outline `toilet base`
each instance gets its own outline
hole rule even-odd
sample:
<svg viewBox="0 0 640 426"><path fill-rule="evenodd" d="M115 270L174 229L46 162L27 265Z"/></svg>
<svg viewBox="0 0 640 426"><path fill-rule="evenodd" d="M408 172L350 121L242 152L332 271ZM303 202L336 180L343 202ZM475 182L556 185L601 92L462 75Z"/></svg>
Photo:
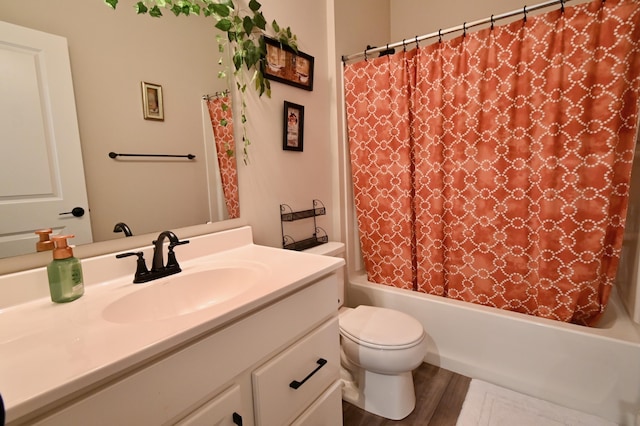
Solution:
<svg viewBox="0 0 640 426"><path fill-rule="evenodd" d="M392 420L400 420L406 417L414 410L416 401L412 373L411 371L394 375L387 375L375 373L358 368L357 371L349 371L343 368L342 374L343 386L343 400L370 413Z"/></svg>

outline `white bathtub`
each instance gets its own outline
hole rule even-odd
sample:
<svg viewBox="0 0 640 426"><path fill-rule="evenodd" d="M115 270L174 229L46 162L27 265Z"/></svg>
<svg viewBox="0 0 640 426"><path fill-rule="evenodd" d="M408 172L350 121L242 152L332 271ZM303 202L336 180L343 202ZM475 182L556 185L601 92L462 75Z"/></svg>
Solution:
<svg viewBox="0 0 640 426"><path fill-rule="evenodd" d="M617 295L613 293L607 311L598 328L591 328L549 320L376 284L368 283L364 274L349 277L347 300L349 307L364 304L393 308L408 313L421 321L430 339L426 362L467 376L484 380L513 390L604 418L626 426L640 425L636 417L640 411L640 327L630 320Z"/></svg>

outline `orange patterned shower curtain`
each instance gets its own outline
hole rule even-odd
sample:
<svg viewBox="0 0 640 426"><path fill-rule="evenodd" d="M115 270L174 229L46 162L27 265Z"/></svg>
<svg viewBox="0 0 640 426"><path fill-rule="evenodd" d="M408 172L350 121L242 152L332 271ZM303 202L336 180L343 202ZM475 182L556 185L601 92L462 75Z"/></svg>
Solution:
<svg viewBox="0 0 640 426"><path fill-rule="evenodd" d="M207 99L207 105L212 126L216 147L217 156L225 202L228 214L230 219L240 217L239 206L239 195L237 173L237 163L236 161L231 98L227 95Z"/></svg>
<svg viewBox="0 0 640 426"><path fill-rule="evenodd" d="M636 1L597 1L555 11L388 56L345 65L345 97L354 191L363 257L370 281L553 319L591 325L597 321L605 309L616 272L621 249L637 121L640 86L640 3Z"/></svg>

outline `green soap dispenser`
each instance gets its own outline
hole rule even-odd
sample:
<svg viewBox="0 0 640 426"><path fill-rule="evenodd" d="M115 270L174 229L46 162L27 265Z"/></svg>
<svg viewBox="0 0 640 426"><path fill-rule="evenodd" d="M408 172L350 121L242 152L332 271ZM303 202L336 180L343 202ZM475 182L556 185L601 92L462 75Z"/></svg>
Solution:
<svg viewBox="0 0 640 426"><path fill-rule="evenodd" d="M75 237L73 235L67 235L63 236L52 236L51 239L54 243L55 247L53 251L53 261L47 266L47 270L51 297L52 302L61 303L70 302L82 296L84 292L83 275L80 260L74 257L72 248L68 246L67 239Z"/></svg>

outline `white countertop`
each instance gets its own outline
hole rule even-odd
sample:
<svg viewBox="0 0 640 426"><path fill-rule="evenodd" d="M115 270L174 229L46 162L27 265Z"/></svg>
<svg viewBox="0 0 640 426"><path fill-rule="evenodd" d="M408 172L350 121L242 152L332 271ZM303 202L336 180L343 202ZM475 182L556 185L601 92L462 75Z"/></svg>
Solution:
<svg viewBox="0 0 640 426"><path fill-rule="evenodd" d="M233 248L225 249L214 241L215 235L192 238L191 250L181 250L183 246L175 248L183 273L142 284L132 284L132 277L135 270L135 256L127 263L128 271L126 276L113 277L106 281L87 284L87 275L97 275L93 272L85 271L85 296L70 303L54 304L47 295L16 305L0 309L0 392L4 400L8 421L12 421L24 415L109 377L202 334L207 333L300 288L337 269L345 263L342 259L321 256L256 245L246 239L247 227L239 229L245 241L235 242ZM104 318L103 312L109 304L128 294L207 266L237 265L238 263L259 266L261 273L259 281L248 291L226 301L186 314L160 320L118 323ZM16 284L25 279L24 273L0 276L0 298L13 278ZM101 270L109 269L109 260L121 271L120 261L111 256L103 256ZM42 271L33 270L37 277L42 278ZM225 238L230 239L230 231L225 231ZM214 254L203 255L206 251Z"/></svg>

